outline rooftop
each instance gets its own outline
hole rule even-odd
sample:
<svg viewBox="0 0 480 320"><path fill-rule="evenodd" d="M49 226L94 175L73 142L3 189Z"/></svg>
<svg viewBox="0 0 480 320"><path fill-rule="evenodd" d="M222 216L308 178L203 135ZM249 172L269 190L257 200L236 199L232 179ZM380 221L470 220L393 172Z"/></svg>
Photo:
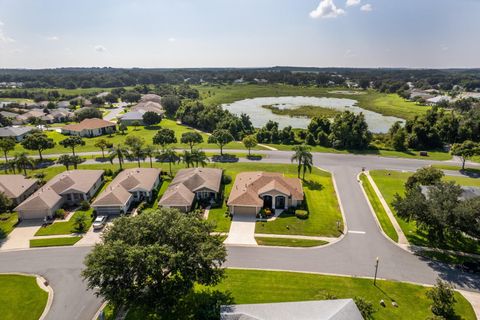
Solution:
<svg viewBox="0 0 480 320"><path fill-rule="evenodd" d="M116 126L116 124L105 120L96 118L91 118L93 119L85 119L79 123L67 125L62 128L63 130L74 131L90 130L95 129L103 128L107 127Z"/></svg>

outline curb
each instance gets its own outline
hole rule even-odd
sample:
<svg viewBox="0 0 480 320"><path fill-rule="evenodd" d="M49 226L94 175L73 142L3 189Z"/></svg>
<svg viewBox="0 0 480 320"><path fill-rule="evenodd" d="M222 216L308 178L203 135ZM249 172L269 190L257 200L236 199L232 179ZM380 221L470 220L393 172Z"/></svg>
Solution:
<svg viewBox="0 0 480 320"><path fill-rule="evenodd" d="M99 318L100 314L104 309L108 303L107 301L103 302L102 304L93 317L92 320L97 320Z"/></svg>
<svg viewBox="0 0 480 320"><path fill-rule="evenodd" d="M48 296L46 304L44 309L39 319L40 320L44 320L49 312L53 302L54 297L54 293L53 288L49 285L47 280L43 277L37 274L33 274L17 272L10 272L12 273L6 272L8 273L0 273L0 275L17 275L31 277L35 277L36 279L37 284L39 288L48 293Z"/></svg>

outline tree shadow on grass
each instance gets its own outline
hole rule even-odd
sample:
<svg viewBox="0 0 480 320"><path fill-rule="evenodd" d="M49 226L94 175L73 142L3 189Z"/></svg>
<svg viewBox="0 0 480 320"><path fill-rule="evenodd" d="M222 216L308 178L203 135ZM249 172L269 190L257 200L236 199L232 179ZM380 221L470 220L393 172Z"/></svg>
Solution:
<svg viewBox="0 0 480 320"><path fill-rule="evenodd" d="M303 183L307 188L311 190L320 191L324 189L324 186L320 183L316 181L310 180L305 180Z"/></svg>
<svg viewBox="0 0 480 320"><path fill-rule="evenodd" d="M147 130L157 130L161 129L161 126L159 125L153 125L149 126L145 126L144 128Z"/></svg>

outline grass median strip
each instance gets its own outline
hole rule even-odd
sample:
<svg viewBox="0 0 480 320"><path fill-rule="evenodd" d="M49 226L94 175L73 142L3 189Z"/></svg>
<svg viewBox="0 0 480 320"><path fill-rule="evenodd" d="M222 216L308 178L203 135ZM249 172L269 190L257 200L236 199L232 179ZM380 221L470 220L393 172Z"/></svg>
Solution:
<svg viewBox="0 0 480 320"><path fill-rule="evenodd" d="M388 237L392 239L394 242L398 242L398 235L388 215L368 179L366 175L363 172L360 177L364 189L369 201L380 224L382 229Z"/></svg>
<svg viewBox="0 0 480 320"><path fill-rule="evenodd" d="M275 246L298 247L312 247L321 246L329 243L326 241L321 240L301 239L284 238L264 237L255 237L255 239L259 245L268 246Z"/></svg>
<svg viewBox="0 0 480 320"><path fill-rule="evenodd" d="M0 275L0 286L1 290L0 299L0 318L3 320L16 320L20 319L25 320L35 320L39 319L47 303L48 293L41 289L37 284L35 276L11 275Z"/></svg>
<svg viewBox="0 0 480 320"><path fill-rule="evenodd" d="M75 227L75 220L78 216L82 215L86 215L87 219L86 220L87 224L86 231L90 228L92 221L91 213L93 209L90 209L86 211L77 210L73 215L68 221L60 222L56 222L51 224L46 227L41 227L35 234L35 236L39 236L62 235L66 235L71 234L76 232Z"/></svg>
<svg viewBox="0 0 480 320"><path fill-rule="evenodd" d="M78 241L83 238L79 236L75 237L64 237L54 238L38 239L34 239L30 240L30 246L31 248L36 247L42 247L63 246L71 246L78 242Z"/></svg>

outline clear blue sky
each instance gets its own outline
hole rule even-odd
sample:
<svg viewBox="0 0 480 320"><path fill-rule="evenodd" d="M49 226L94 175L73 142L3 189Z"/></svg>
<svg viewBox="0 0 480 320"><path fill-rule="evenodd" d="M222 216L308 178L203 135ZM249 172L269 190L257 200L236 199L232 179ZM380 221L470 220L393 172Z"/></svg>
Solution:
<svg viewBox="0 0 480 320"><path fill-rule="evenodd" d="M14 67L31 68L77 66L148 67L250 67L284 65L306 66L391 67L480 67L480 0L236 0L10 0L0 0L0 68Z"/></svg>

